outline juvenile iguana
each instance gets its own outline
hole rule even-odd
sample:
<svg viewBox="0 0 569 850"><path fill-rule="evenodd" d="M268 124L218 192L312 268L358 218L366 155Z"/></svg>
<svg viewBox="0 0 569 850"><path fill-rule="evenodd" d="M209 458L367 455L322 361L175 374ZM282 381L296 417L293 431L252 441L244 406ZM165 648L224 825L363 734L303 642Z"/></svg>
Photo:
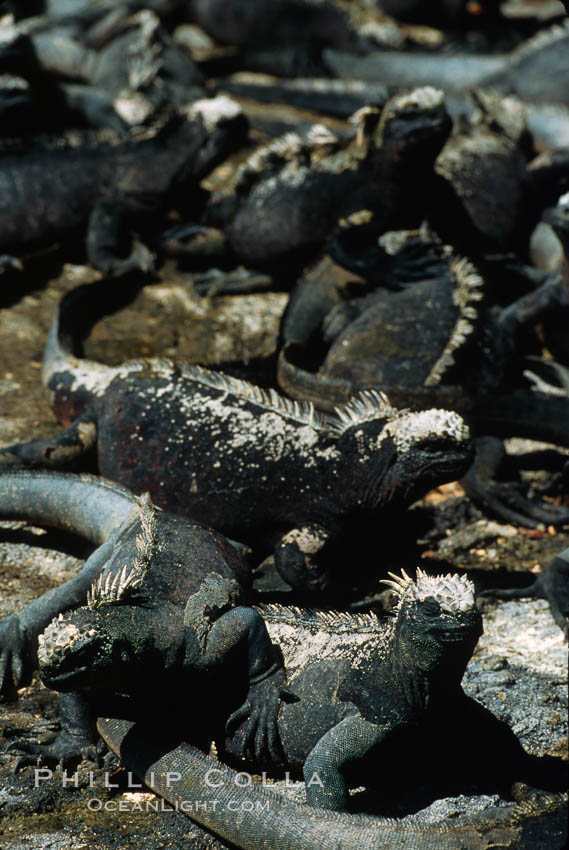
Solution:
<svg viewBox="0 0 569 850"><path fill-rule="evenodd" d="M187 680L197 686L230 667L240 668L240 686L233 695L236 710L247 699L252 747L263 747L266 728L271 732L271 714L278 709L279 689L284 680L282 665L269 639L260 614L246 607L250 575L237 545L197 522L162 512L145 497L137 498L122 487L94 477L23 471L0 474L0 515L5 518L19 518L60 528L88 538L97 547L76 577L48 592L19 612L0 620L0 695L13 698L15 689L28 683L38 660L38 638L54 618L60 633L58 645L74 645L76 652L72 664L59 670L61 682L94 675L108 648L112 648L105 676L110 686L129 690L121 664L136 655L139 693L145 692L151 669L166 689ZM63 760L90 752L91 737L81 725L86 715L72 700L61 704L66 727L50 753ZM101 621L110 625L111 631L101 642L92 630L87 636L91 649L81 657L80 644L85 634L75 627L60 630L65 623L64 613L86 603ZM123 637L112 643L112 620L128 612L125 607L113 607L111 621L107 616L110 606L130 603ZM141 597L141 586L152 588L151 596Z"/></svg>
<svg viewBox="0 0 569 850"><path fill-rule="evenodd" d="M390 582L400 597L393 619L386 625L372 615L357 616L268 606L259 608L268 629L283 654L292 692L279 708L274 735L282 749L252 755L242 736L241 724L249 724L249 707L235 711L226 729L215 716L199 714L209 703L207 692L201 692L198 712L184 699L179 706L177 730L169 720L157 720L169 700L187 692L182 674L174 694L163 670L173 675L176 662L185 656L177 645L186 638L181 627L183 599L173 600L171 591L156 600L156 580L169 581L163 565L158 575L150 567L140 581L135 599L128 592L109 594L100 580L90 593L88 604L53 621L39 639L40 674L45 684L64 692L81 707L81 716L113 711L116 689L121 716L130 717L124 698L131 697L130 711L148 717L154 731L130 738L116 721L101 721L98 728L113 747L120 750L126 766L147 777L150 785L171 800L218 799L218 806L197 806L190 816L243 848L382 848L390 846L468 848L491 847L493 841L519 838L518 818L523 811L510 810L510 823L495 809L485 813L487 820L442 829L443 841L435 845L432 827L425 827L425 843L420 843L421 828L329 815L348 809L347 786L365 783L375 774L379 788L393 758L416 760L415 770L422 774L422 758L432 761L440 772L446 771L445 748L439 739L467 730L470 743L460 742L461 773L473 782L481 766L497 770L493 780L500 789L519 779L554 791L564 787L566 771L561 759L530 757L507 726L464 694L459 684L483 627L475 605L473 585L462 576L431 577L419 571L416 583L405 575ZM236 759L241 768L303 771L309 809L274 798L253 827L246 815L229 817L223 785L229 778L222 766L189 747L179 747L178 734L205 748L213 738L222 757ZM149 658L148 643L156 648L156 639L146 637L145 630L153 634L168 631L168 651ZM231 690L226 683L212 694L218 705L230 698ZM149 778L148 769L158 753L163 756ZM159 706L149 697L149 693L160 693ZM247 787L248 798L255 800L259 793ZM214 595L217 582L211 581L207 590ZM156 732L167 724L168 734Z"/></svg>
<svg viewBox="0 0 569 850"><path fill-rule="evenodd" d="M460 477L470 463L472 449L469 434L460 415L436 409L415 413L395 410L379 392L365 393L330 415L317 413L310 404L299 404L217 372L158 359L134 361L115 368L73 357L69 350L69 336L56 318L45 350L44 381L52 392L57 417L70 427L56 436L6 448L0 455L1 461L62 467L96 447L99 473L137 492L148 492L155 503L174 513L189 515L251 545L260 559L274 550L276 568L289 585L317 590L339 583L347 561L353 564L354 540L361 552L374 550L380 521L388 531L390 519L437 484ZM63 325L72 320L78 300L86 294L76 292L62 302Z"/></svg>

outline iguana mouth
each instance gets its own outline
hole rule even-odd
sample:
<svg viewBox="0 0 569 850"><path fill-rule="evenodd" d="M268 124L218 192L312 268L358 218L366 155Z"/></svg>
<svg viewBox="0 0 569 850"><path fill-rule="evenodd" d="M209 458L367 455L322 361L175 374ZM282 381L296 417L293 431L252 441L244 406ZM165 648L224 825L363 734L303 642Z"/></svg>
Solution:
<svg viewBox="0 0 569 850"><path fill-rule="evenodd" d="M467 639L471 639L472 635L470 628L463 626L459 627L446 629L437 632L437 638L441 643L448 644L454 643L458 644L463 642Z"/></svg>
<svg viewBox="0 0 569 850"><path fill-rule="evenodd" d="M65 690L62 686L62 684L72 678L74 687L79 676L88 672L90 668L88 665L78 666L74 664L73 669L66 672L57 672L53 670L48 670L40 666L40 677L45 685L55 690Z"/></svg>

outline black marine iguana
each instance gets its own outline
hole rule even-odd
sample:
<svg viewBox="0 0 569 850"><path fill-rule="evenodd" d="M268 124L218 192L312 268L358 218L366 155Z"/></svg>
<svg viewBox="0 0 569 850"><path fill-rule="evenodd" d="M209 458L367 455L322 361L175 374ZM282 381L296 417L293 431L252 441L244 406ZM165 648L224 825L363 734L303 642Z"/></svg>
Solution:
<svg viewBox="0 0 569 850"><path fill-rule="evenodd" d="M72 357L56 316L46 347L43 379L52 392L56 415L68 428L55 437L9 447L0 454L1 461L61 468L96 446L99 472L137 492L148 492L155 503L172 512L190 515L254 547L255 556L264 556L274 550L277 570L291 586L319 589L340 580L346 560L352 563L354 534L363 553L370 535L376 538L378 520L398 512L438 484L460 477L472 460L469 432L459 415L436 409L415 413L395 410L379 392L365 393L330 415L317 413L311 404L299 404L235 378L196 366L179 365L164 359L134 361L115 368ZM92 295L90 288L70 294L62 302L62 315L72 317L77 298Z"/></svg>
<svg viewBox="0 0 569 850"><path fill-rule="evenodd" d="M389 776L390 760L398 749L400 764L407 734L414 741L409 750L420 773L422 753L415 750L418 741L439 742L426 758L440 766L442 738L467 727L471 745L461 743L460 762L466 775L488 760L498 767L498 788L520 779L554 791L564 787L566 771L561 759L529 757L508 727L464 694L459 683L482 630L481 618L475 607L473 585L462 576L429 577L419 571L416 583L406 576L389 581L401 598L391 623L382 626L374 615L357 616L268 606L259 609L274 641L281 647L292 688L291 698L280 705L275 732L281 750L252 757L241 736L240 723L248 723L249 707L237 710L219 739L209 716L198 717L196 727L188 725L187 713L182 713L181 726L169 735L156 734L157 718L152 716L154 733L124 737L124 728L115 721L99 721L99 730L129 768L146 777L151 786L171 800L206 798L228 778L221 766L190 747L171 749L178 733L207 748L213 738L221 755L240 760L245 754L252 769L286 768L304 775L309 809L274 798L253 827L246 817L228 819L223 790L217 807L201 806L195 819L243 848L381 848L403 839L418 841L403 846L484 848L499 836L507 848L520 831L517 820L523 810L509 810L510 821L492 808L480 822L476 817L438 835L436 844L430 828L411 826L330 815L347 809L347 786L357 784L380 764ZM175 601L167 590L157 603L155 580L169 581L168 569L161 565L158 576L150 566L139 582L135 599L127 592L111 592L103 578L94 585L88 604L52 621L39 639L40 674L45 684L63 692L79 707L76 717L113 711L114 690L120 689L119 710L128 717L122 697L131 696L135 713L148 699L148 685L158 677L161 700L168 700L162 669L172 670L187 644L188 608L180 594ZM146 628L153 635L167 629L169 642L165 661L148 657ZM216 596L216 577L209 582L206 595ZM153 767L154 777L148 777L149 767L166 750L170 751ZM133 628L133 620L140 605L145 609ZM166 764L174 780L170 783L164 772ZM253 800L259 795L249 787L247 792ZM215 697L223 702L227 687ZM141 669L145 683L140 691ZM209 784L204 768L211 770Z"/></svg>
<svg viewBox="0 0 569 850"><path fill-rule="evenodd" d="M0 514L6 518L21 518L57 527L83 536L98 546L75 578L50 591L19 612L0 621L0 695L13 697L15 689L28 683L43 651L41 634L55 616L59 631L59 645L73 645L76 653L69 669L59 669L61 684L68 676L75 684L83 671L85 683L97 669L96 657L90 658L94 645L100 662L110 648L105 676L108 685L125 693L132 683L127 680L120 661L136 657L137 693L144 693L150 674L162 681L164 689L204 680L218 670L226 677L228 665L242 670L241 690L235 692L235 709L247 700L251 746L263 757L264 734L269 731L269 751L274 744L274 712L278 711L280 685L284 682L281 662L270 641L260 615L246 605L250 579L248 567L235 544L198 522L164 513L145 497L135 497L122 487L92 476L20 471L0 475ZM72 700L62 702L65 729L49 753L64 760L90 752L92 737L82 726L86 713ZM129 638L112 641L112 631L100 642L94 630L83 631L71 625L62 631L63 613L86 603L98 620L109 625L118 617ZM79 646L86 637L90 650L82 653Z"/></svg>
<svg viewBox="0 0 569 850"><path fill-rule="evenodd" d="M541 315L559 313L564 288L557 279L547 281L534 292L517 300L496 320L484 304L482 279L470 262L454 255L449 247L438 245L439 259L446 259L446 267L433 263L432 250L438 244L424 237L427 268L434 271L423 280L408 283L398 292L381 289L361 298L337 304L324 319L323 328L331 345L318 372L310 372L302 363L305 347L290 341L281 352L279 363L279 383L290 396L312 402L321 410L328 410L365 388L381 387L400 405L422 408L440 405L460 411L478 436L476 462L462 482L472 499L506 521L527 526L568 522L567 508L528 499L516 482L498 480L497 473L506 453L498 437L517 436L539 439L564 446L569 445L569 399L530 390L521 373L527 361L514 357L518 335ZM536 583L536 595L546 595L557 623L563 624L567 592L557 583ZM384 234L394 254L406 244L406 233ZM284 330L290 331L302 327L296 316L302 304L296 304L296 312ZM531 361L532 368L539 372L543 367L556 365ZM318 316L318 305L308 301L313 313ZM559 470L563 460L557 456Z"/></svg>
<svg viewBox="0 0 569 850"><path fill-rule="evenodd" d="M0 251L7 255L28 252L60 240L87 227L87 254L90 263L105 273L119 273L135 268L152 268L152 257L148 249L136 242L131 246L133 231L148 221L149 216L172 206L188 203L191 193L196 192L200 180L220 161L243 142L247 129L247 120L237 104L225 97L195 101L186 117L174 116L155 137L141 142L93 149L32 151L20 156L3 156L0 165Z"/></svg>
<svg viewBox="0 0 569 850"><path fill-rule="evenodd" d="M144 8L136 11L131 7L142 4L128 4L104 15L104 9L92 10L92 19L87 21L81 13L68 15L64 18L50 17L26 27L27 33L19 35L22 41L28 40L28 52L32 52L36 62L45 75L71 80L78 80L106 94L129 124L146 123L156 110L167 106L180 107L206 95L204 79L192 60L188 51L174 41L152 9Z"/></svg>
<svg viewBox="0 0 569 850"><path fill-rule="evenodd" d="M218 199L211 207L211 222L218 226L225 221L230 243L236 255L251 263L274 263L285 257L298 262L323 244L341 218L363 208L374 210L379 228L410 226L421 221L423 206L430 202L427 186L434 162L451 131L451 121L446 109L442 92L427 86L389 99L381 111L367 106L352 117L359 129L348 143L317 123L304 137L290 133L255 152L237 173L233 194ZM417 182L423 182L425 199L417 198Z"/></svg>

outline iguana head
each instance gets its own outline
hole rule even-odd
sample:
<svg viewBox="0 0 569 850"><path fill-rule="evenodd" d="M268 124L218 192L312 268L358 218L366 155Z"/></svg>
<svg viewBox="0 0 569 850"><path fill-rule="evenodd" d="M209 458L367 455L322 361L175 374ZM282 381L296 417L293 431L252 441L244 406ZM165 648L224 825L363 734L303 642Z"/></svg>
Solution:
<svg viewBox="0 0 569 850"><path fill-rule="evenodd" d="M101 615L86 608L82 608L57 616L38 638L38 658L40 674L43 682L49 687L62 691L79 689L86 676L98 669L102 660L107 659L111 650L112 640L107 630L101 627Z"/></svg>
<svg viewBox="0 0 569 850"><path fill-rule="evenodd" d="M110 686L111 680L127 675L128 665L139 663L153 631L148 628L148 616L141 587L151 562L156 540L156 509L146 494L138 499L138 524L133 528L132 535L138 532L130 545L119 549L117 554L122 564L107 564L88 592L86 605L55 617L38 639L38 659L41 678L47 686L62 691L78 689L101 682Z"/></svg>
<svg viewBox="0 0 569 850"><path fill-rule="evenodd" d="M336 410L340 423L337 428L339 446L351 460L350 480L344 483L356 494L357 508L374 509L392 502L410 504L434 487L461 477L467 470L473 460L473 445L468 427L461 416L453 411L434 409L415 412L391 408L386 397L377 391L369 390L361 393L343 407Z"/></svg>
<svg viewBox="0 0 569 850"><path fill-rule="evenodd" d="M391 574L392 580L384 580L399 596L393 633L400 652L417 667L427 672L449 667L459 682L483 629L482 619L475 602L474 585L466 577L453 574L438 576L430 576L418 569L415 582L402 570L402 577Z"/></svg>
<svg viewBox="0 0 569 850"><path fill-rule="evenodd" d="M60 615L52 621L38 638L38 659L40 676L45 685L58 691L107 689L128 692L131 676L144 669L149 673L149 651L152 647L153 639L150 615L146 607L125 596L96 607L84 606Z"/></svg>
<svg viewBox="0 0 569 850"><path fill-rule="evenodd" d="M390 99L384 107L374 139L376 148L382 151L389 150L407 163L415 164L416 157L420 163L433 162L445 143L452 129L452 122L446 109L444 95L441 90L429 86L415 89L408 93L398 95Z"/></svg>

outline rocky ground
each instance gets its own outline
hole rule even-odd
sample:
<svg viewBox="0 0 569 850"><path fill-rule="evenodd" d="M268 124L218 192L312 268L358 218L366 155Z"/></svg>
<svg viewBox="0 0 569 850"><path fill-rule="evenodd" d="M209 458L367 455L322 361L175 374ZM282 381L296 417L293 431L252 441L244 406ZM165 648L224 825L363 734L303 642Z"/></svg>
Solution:
<svg viewBox="0 0 569 850"><path fill-rule="evenodd" d="M225 847L178 812L152 811L157 799L143 790L128 788L128 780L114 756L107 754L101 767L81 764L76 786L62 787L61 772L37 784L33 765L16 770L19 756L8 747L20 735L48 740L57 726L57 699L36 680L20 693L20 700L0 707L0 814L0 845L7 850L26 848L120 850L144 846L152 850L171 846L183 850ZM142 355L163 354L202 363L265 360L275 349L279 319L288 298L285 292L205 297L196 295L192 278L167 265L153 284L144 288L129 308L97 324L87 344L87 355L111 363ZM524 600L503 603L484 601L485 632L464 677L466 691L511 725L526 749L536 755L567 756L567 646L544 601ZM479 587L511 582L513 573L534 574L569 543L569 529L534 531L501 524L485 518L467 501L458 485L448 485L431 494L411 511L394 551L380 551L385 568L413 570L419 562L425 569L468 571ZM0 309L0 446L52 432L57 426L40 382L42 348L55 305L64 292L97 276L86 267L69 265L59 268L55 258L49 255L22 279L22 290L3 293L4 309ZM61 534L11 522L0 523L0 615L7 615L72 575L88 552L84 544ZM438 821L490 805L513 803L487 794L434 802L415 817ZM527 846L535 850L559 850L564 846L565 808L554 804ZM549 498L564 498L551 489L551 480L537 479L536 488L548 488ZM103 778L110 775L115 788L104 788Z"/></svg>

